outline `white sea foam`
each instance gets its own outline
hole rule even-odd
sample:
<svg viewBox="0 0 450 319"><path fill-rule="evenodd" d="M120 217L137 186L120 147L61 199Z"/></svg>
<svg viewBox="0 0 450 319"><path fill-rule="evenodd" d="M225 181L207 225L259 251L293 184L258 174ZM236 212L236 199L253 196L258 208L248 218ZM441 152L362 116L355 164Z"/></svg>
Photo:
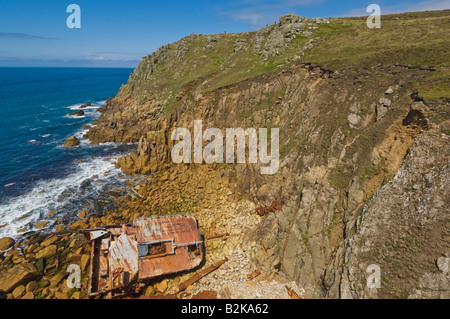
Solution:
<svg viewBox="0 0 450 319"><path fill-rule="evenodd" d="M54 223L53 217L48 216L48 211L57 210L76 198L76 194L72 194L60 201L57 199L69 189L77 190L81 183L95 175L101 183L92 183L93 187L98 189L108 181L113 182L121 172L112 162L117 161L117 157L100 158L101 157L76 164L74 169L74 173L62 178L39 182L35 187L25 194L12 199L7 203L0 206L0 225L7 225L0 229L0 238L5 237L15 237L19 235L18 230L24 228L28 231L31 230L36 230L33 225L39 222L45 221L49 222L47 227L52 227ZM105 171L110 173L105 177Z"/></svg>
<svg viewBox="0 0 450 319"><path fill-rule="evenodd" d="M78 138L80 141L81 145L88 145L90 143L88 139L83 139L83 136L90 130L88 129L84 129L74 134L74 136Z"/></svg>
<svg viewBox="0 0 450 319"><path fill-rule="evenodd" d="M7 236L10 237L20 236L19 229L26 229L26 231L35 230L34 225L39 222L48 221L47 229L55 224L54 217L48 216L48 212L53 210L57 211L72 200L77 196L73 194L62 200L57 200L67 189L78 189L82 182L96 175L96 180L101 182L98 184L93 182L94 188L93 193L106 183L114 181L121 172L120 169L115 168L113 162L117 161L118 157L114 157L91 159L81 163L78 163L73 173L63 178L44 181L39 182L27 193L11 199L8 203L0 205L0 225L6 225L0 229L0 238ZM74 135L80 139L82 147L89 144L89 140L83 140L81 137L89 131L84 129L74 134ZM93 102L93 105L84 109L98 109L107 101ZM76 110L83 104L79 103L68 107L69 109ZM98 112L94 111L92 112L85 112L87 116L98 116ZM86 116L66 116L75 119L82 119ZM105 143L101 145L108 146L119 145L115 143ZM46 138L51 136L51 134L45 134L40 136ZM3 187L10 187L16 183L10 183ZM39 143L35 140L29 140L28 143ZM33 131L39 128L29 128ZM49 122L47 119L42 122ZM109 172L106 177L105 172ZM56 147L63 147L59 145Z"/></svg>
<svg viewBox="0 0 450 319"><path fill-rule="evenodd" d="M93 117L97 117L101 114L96 110L105 104L104 103L107 101L100 101L98 102L92 102L92 105L84 108L79 108L84 104L79 103L71 106L66 107L72 110L82 110L86 113L82 116L66 115L65 117L73 119L82 119L86 117L87 116Z"/></svg>
<svg viewBox="0 0 450 319"><path fill-rule="evenodd" d="M71 119L82 119L86 117L85 115L81 116L69 115L64 116Z"/></svg>
<svg viewBox="0 0 450 319"><path fill-rule="evenodd" d="M80 103L66 107L69 108L71 110L78 110L79 108L82 104Z"/></svg>
<svg viewBox="0 0 450 319"><path fill-rule="evenodd" d="M97 109L105 104L106 100L104 101L92 102L88 102L92 104L92 105L82 108L80 107L85 103L79 103L66 107L69 108L71 110L82 110Z"/></svg>

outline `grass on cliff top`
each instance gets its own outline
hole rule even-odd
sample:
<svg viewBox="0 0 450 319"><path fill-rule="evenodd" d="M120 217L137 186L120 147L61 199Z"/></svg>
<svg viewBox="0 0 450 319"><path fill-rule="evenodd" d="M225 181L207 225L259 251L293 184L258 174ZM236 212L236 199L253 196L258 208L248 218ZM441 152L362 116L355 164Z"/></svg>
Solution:
<svg viewBox="0 0 450 319"><path fill-rule="evenodd" d="M170 103L183 87L194 81L204 82L203 91L207 92L253 78L287 66L290 62L290 58L300 53L304 45L315 37L314 47L305 51L305 55L298 62L305 62L320 66L333 72L336 77L358 78L364 76L374 81L382 78L386 72L400 72L404 70L415 73L408 79L415 83L415 88L423 99L435 101L450 100L450 41L448 35L450 28L450 10L410 13L382 16L380 29L369 29L366 24L366 17L352 18L339 18L331 19L329 24L318 24L319 29L310 37L297 36L282 53L264 61L261 56L253 52L253 45L258 32L216 35L217 43L209 50L204 49L209 39L201 35L186 38L184 46L190 50L185 57L180 60L172 57L161 63L155 65L154 73L147 79L145 72L140 72L139 84L133 86L134 96L146 95L150 92L160 92ZM245 41L242 50L234 52L237 39ZM126 88L123 93L132 93ZM177 45L170 45L172 51ZM266 38L262 43L261 48L265 45ZM270 26L267 30L276 26Z"/></svg>
<svg viewBox="0 0 450 319"><path fill-rule="evenodd" d="M388 15L381 16L381 29L369 29L366 24L366 18L346 18L332 19L329 25L321 25L318 34L321 38L316 46L306 53L305 59L310 62L340 73L354 74L356 75L368 69L371 76L378 75L370 70L381 66L385 70L394 69L396 65L403 65L415 69L417 73L426 73L425 80L417 83L415 88L423 99L436 101L443 100L450 100L450 41L448 35L450 28L450 9L445 11L423 12Z"/></svg>

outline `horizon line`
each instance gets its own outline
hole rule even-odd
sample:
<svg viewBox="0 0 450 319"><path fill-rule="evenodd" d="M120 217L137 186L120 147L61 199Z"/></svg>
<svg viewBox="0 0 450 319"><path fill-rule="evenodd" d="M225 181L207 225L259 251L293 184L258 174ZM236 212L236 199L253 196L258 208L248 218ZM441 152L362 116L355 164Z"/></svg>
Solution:
<svg viewBox="0 0 450 319"><path fill-rule="evenodd" d="M134 69L137 67L125 67L105 66L4 66L0 65L0 68L105 68L124 69Z"/></svg>

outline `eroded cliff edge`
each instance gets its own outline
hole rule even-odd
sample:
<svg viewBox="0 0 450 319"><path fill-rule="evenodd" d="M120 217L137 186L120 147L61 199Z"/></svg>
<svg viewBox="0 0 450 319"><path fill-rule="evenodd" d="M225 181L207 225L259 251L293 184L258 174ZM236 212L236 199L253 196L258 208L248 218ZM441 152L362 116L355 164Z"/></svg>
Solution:
<svg viewBox="0 0 450 319"><path fill-rule="evenodd" d="M206 181L199 181L195 192L202 195L198 201L211 201L225 194L235 204L234 209L224 211L224 219L238 218L243 205L264 206L276 201L282 204L283 210L256 221L239 239L251 242L251 269L261 269L264 278L277 277L296 281L307 297L358 298L387 297L449 297L448 268L438 267L437 260L447 264L450 251L448 197L448 166L449 120L448 63L442 55L450 49L443 32L449 25L448 11L386 16L383 31L375 33L365 27L363 19L308 19L293 15L282 17L279 23L255 32L239 34L191 35L144 58L118 95L105 104L100 118L86 136L92 143L111 142L139 142L136 151L120 159L118 163L126 174L163 175L173 184L182 184L188 174L202 176L205 169L227 187L211 192ZM259 165L203 165L177 166L170 161L171 133L176 126L192 130L193 120L203 120L203 127L232 128L280 128L280 170L273 176L260 175ZM369 264L378 264L382 271L382 288L373 290L365 286ZM140 185L138 202L151 202L155 189L150 178L146 185ZM239 244L230 239L224 251L232 254ZM160 213L168 208L151 206ZM176 195L190 199L190 193ZM435 283L426 279L433 275ZM398 35L399 26L405 31Z"/></svg>

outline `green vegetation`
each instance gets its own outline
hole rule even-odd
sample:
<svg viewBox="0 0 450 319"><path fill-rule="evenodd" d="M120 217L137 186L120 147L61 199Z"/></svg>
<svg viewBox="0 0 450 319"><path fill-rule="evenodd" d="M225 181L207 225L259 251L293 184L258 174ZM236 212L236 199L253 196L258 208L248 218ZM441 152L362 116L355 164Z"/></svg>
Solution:
<svg viewBox="0 0 450 319"><path fill-rule="evenodd" d="M352 172L346 171L342 168L335 168L331 173L331 183L335 186L340 189L343 189L347 187L351 173Z"/></svg>
<svg viewBox="0 0 450 319"><path fill-rule="evenodd" d="M319 34L321 38L319 44L306 53L305 58L311 62L340 73L357 74L365 69L373 77L382 77L386 71L393 71L399 68L410 69L415 75L424 78L415 87L422 99L433 101L450 100L450 80L448 76L450 69L450 61L447 56L450 49L450 42L445 30L450 30L450 10L443 11L424 12L390 15L382 16L382 29L368 29L364 18L354 18L332 19L330 25L320 25ZM377 74L376 69L383 71Z"/></svg>
<svg viewBox="0 0 450 319"><path fill-rule="evenodd" d="M447 32L450 28L450 10L441 11L400 14L382 16L382 29L369 29L366 24L366 18L341 18L331 19L329 24L317 24L318 28L311 36L297 35L290 44L276 55L265 59L258 53L268 41L267 35L277 27L273 25L262 31L234 34L220 34L212 36L191 35L175 43L164 46L156 54L148 56L141 62L129 83L134 85L122 87L120 95L135 97L139 103L144 102L157 92L158 98L168 108L177 103L175 97L182 88L193 82L204 83L203 88L204 93L266 74L284 67L292 63L304 62L319 66L332 72L334 77L358 78L369 86L378 87L388 73L404 72L407 78L415 78L413 89L417 91L420 97L431 102L450 101L450 61L448 57L450 42ZM263 37L259 47L255 45L257 37ZM314 39L312 48L305 48ZM237 42L241 43L241 48L236 50ZM210 40L214 37L216 41L211 45ZM291 61L296 57L296 62Z"/></svg>
<svg viewBox="0 0 450 319"><path fill-rule="evenodd" d="M311 254L312 252L312 250L309 241L308 230L304 231L303 230L301 227L298 227L299 233L300 231L301 239L306 248L306 251Z"/></svg>

